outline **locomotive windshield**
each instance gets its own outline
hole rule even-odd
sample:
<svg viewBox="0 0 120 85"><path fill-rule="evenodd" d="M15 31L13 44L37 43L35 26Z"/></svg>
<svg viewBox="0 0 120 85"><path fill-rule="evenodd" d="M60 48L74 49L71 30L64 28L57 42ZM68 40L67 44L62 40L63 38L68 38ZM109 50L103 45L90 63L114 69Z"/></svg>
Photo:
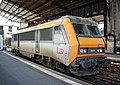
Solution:
<svg viewBox="0 0 120 85"><path fill-rule="evenodd" d="M73 26L75 31L77 35L82 36L89 36L89 34L85 25L83 24L81 24L73 23Z"/></svg>
<svg viewBox="0 0 120 85"><path fill-rule="evenodd" d="M101 35L99 31L97 26L87 25L87 27L91 36L96 37L101 37Z"/></svg>
<svg viewBox="0 0 120 85"><path fill-rule="evenodd" d="M75 31L78 36L82 36L93 37L101 37L101 35L97 27L98 26L87 25L83 24L73 23L73 26Z"/></svg>
<svg viewBox="0 0 120 85"><path fill-rule="evenodd" d="M94 21L87 19L80 18L76 17L70 17L70 19L73 25L74 29L76 33L76 35L80 36L93 37L102 37L102 36L99 31L97 25Z"/></svg>

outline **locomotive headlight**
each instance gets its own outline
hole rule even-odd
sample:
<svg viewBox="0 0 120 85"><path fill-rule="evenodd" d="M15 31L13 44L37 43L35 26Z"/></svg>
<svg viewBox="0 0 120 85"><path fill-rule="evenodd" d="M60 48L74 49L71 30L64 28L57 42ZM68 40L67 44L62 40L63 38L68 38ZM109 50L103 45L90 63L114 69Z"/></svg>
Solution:
<svg viewBox="0 0 120 85"><path fill-rule="evenodd" d="M100 52L103 52L103 49L99 49Z"/></svg>
<svg viewBox="0 0 120 85"><path fill-rule="evenodd" d="M84 53L87 53L87 49L84 49Z"/></svg>
<svg viewBox="0 0 120 85"><path fill-rule="evenodd" d="M103 49L101 48L99 49L97 49L98 54L99 53L102 53L103 51Z"/></svg>
<svg viewBox="0 0 120 85"><path fill-rule="evenodd" d="M98 54L100 51L100 49L97 49Z"/></svg>
<svg viewBox="0 0 120 85"><path fill-rule="evenodd" d="M87 53L87 49L80 48L79 51L80 54Z"/></svg>
<svg viewBox="0 0 120 85"><path fill-rule="evenodd" d="M83 53L85 51L82 49L80 49L80 53Z"/></svg>

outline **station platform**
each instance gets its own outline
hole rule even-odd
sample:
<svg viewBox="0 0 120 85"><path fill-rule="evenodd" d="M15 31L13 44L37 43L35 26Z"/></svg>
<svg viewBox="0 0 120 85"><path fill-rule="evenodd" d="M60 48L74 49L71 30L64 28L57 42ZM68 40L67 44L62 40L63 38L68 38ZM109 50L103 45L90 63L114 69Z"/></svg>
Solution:
<svg viewBox="0 0 120 85"><path fill-rule="evenodd" d="M115 61L118 62L116 61L120 62L120 55L114 54L105 53L107 54L105 55L107 58L113 60L111 61Z"/></svg>
<svg viewBox="0 0 120 85"><path fill-rule="evenodd" d="M46 70L44 70L44 73L42 70L45 68L40 68L40 66L33 65L33 63L30 67L29 62L25 63L24 62L26 61L21 62L21 60L18 60L16 57L16 59L12 57L8 54L6 53L8 52L4 52L0 51L0 85L88 85L90 84L80 81L79 82L79 83L72 80L70 80L67 78L62 77L62 76L56 74L56 75L51 72L52 74L52 76L48 74L50 73ZM41 71L39 70L37 69L42 69ZM54 74L55 76L55 77L53 76ZM37 68L34 68L35 67Z"/></svg>

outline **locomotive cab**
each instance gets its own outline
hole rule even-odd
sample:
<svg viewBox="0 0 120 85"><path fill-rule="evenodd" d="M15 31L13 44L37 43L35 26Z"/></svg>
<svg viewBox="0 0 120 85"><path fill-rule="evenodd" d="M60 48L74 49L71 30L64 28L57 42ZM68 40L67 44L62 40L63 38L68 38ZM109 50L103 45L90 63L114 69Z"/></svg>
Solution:
<svg viewBox="0 0 120 85"><path fill-rule="evenodd" d="M70 71L75 74L78 75L82 76L83 75L90 75L94 74L99 73L99 69L102 65L106 63L106 64L108 63L109 65L110 61L105 59L104 53L105 51L104 46L105 48L103 37L100 33L98 29L97 25L94 21L87 19L76 17L69 17L69 18L71 22L74 33L72 34L75 34L76 38L77 43L76 41L73 46L77 45L75 46L77 47L73 49L78 51L77 52L76 55L70 56L71 58L70 63L71 61L70 67ZM77 56L75 57L73 59L73 56ZM70 44L72 45L71 42ZM73 53L72 51L71 54ZM75 52L74 53L75 55Z"/></svg>

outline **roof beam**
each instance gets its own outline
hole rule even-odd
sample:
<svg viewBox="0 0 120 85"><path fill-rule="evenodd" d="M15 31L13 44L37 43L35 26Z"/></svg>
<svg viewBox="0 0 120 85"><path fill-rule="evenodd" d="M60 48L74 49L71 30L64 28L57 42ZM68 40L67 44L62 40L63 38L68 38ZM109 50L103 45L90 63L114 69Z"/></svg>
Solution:
<svg viewBox="0 0 120 85"><path fill-rule="evenodd" d="M15 12L20 9L19 7L15 9L7 18L11 16L12 14L13 16Z"/></svg>
<svg viewBox="0 0 120 85"><path fill-rule="evenodd" d="M23 8L22 10L15 15L16 17L18 15L25 10L29 10L29 9L19 5L20 4L15 4ZM25 7L30 7L32 5L30 4L26 4L29 5ZM38 0L34 3L32 4L34 4L38 2L40 0ZM10 0L11 3L15 3L13 2ZM22 17L21 15L20 17ZM36 12L36 14L37 14L37 13ZM14 17L13 16L13 18L14 18Z"/></svg>
<svg viewBox="0 0 120 85"><path fill-rule="evenodd" d="M37 7L33 9L31 9L36 11L41 8L42 8L47 5L51 3L52 3L58 7L58 8L62 9L67 10L67 7L63 7L65 8L61 7L61 5L60 4L56 2L53 0L49 2L48 1L44 4L43 5L38 7L37 9ZM37 16L34 17L27 20L29 21L35 18L35 17L39 17ZM27 18L32 15L32 14L27 17L24 18ZM51 10L55 9L57 8L53 8ZM45 12L49 12L51 11L47 11ZM55 4L57 3L57 5ZM42 15L41 13L40 15ZM44 14L44 13L43 12L43 14Z"/></svg>
<svg viewBox="0 0 120 85"><path fill-rule="evenodd" d="M63 7L59 2L54 1L50 2L56 7L60 9L66 10L66 12L68 8L67 7ZM39 12L39 13L43 11L44 9L41 8L38 12Z"/></svg>
<svg viewBox="0 0 120 85"><path fill-rule="evenodd" d="M30 10L30 11L33 11L44 5L43 6L52 2L53 0L51 1L50 0L47 0L46 2L43 3L43 4L41 4L38 6L33 8L33 9ZM29 16L32 16L33 14L29 15L26 17L25 18L28 18ZM22 15L23 17L25 14ZM50 2L49 1L50 1ZM28 12L29 13L29 12ZM38 14L39 14L39 13ZM39 15L38 15L39 16ZM37 17L37 16L36 17Z"/></svg>
<svg viewBox="0 0 120 85"><path fill-rule="evenodd" d="M61 3L54 1L51 3L53 4L61 9L65 10L69 9L67 7L63 7L63 5L61 5Z"/></svg>
<svg viewBox="0 0 120 85"><path fill-rule="evenodd" d="M0 10L1 10L9 14L10 15L11 15L15 16L15 14L13 14L0 8ZM16 16L17 17L22 19L23 20L28 21L26 19L19 16ZM8 20L13 20L11 18ZM7 17L6 17L7 19L9 18Z"/></svg>
<svg viewBox="0 0 120 85"><path fill-rule="evenodd" d="M37 15L35 16L33 16L33 17L29 19L24 18L22 18L26 20L26 22L27 22L37 17L40 17ZM16 18L15 20L17 20ZM31 13L31 15L32 15L32 14Z"/></svg>
<svg viewBox="0 0 120 85"><path fill-rule="evenodd" d="M46 1L48 2L34 9L34 11L37 11L42 8L53 2L55 0L50 0L52 1Z"/></svg>
<svg viewBox="0 0 120 85"><path fill-rule="evenodd" d="M66 11L60 11L62 12L52 14L48 16L44 17L49 19L51 17L55 16L56 18L56 15L59 15L64 13Z"/></svg>
<svg viewBox="0 0 120 85"><path fill-rule="evenodd" d="M27 21L27 22L39 16L35 16L31 18L25 21Z"/></svg>
<svg viewBox="0 0 120 85"><path fill-rule="evenodd" d="M46 4L50 1L52 0L47 0L47 1L31 9L31 11L33 11L42 6ZM39 13L38 12L38 14L39 14Z"/></svg>
<svg viewBox="0 0 120 85"><path fill-rule="evenodd" d="M30 10L31 11L38 10L36 9L41 8L41 6L45 6L53 1L53 0L52 1L48 0L42 4L38 5L40 6L34 7L34 8ZM24 14L20 16L23 16L29 13L29 11L27 12ZM31 14L26 17L24 18L27 18L33 15L34 14ZM39 12L37 12L38 14L39 14ZM38 1L40 0L36 0ZM50 2L49 3L49 1L50 1ZM29 6L28 5L28 7L29 7ZM37 16L36 15L36 17L37 17ZM39 16L39 15L38 15L38 16Z"/></svg>
<svg viewBox="0 0 120 85"><path fill-rule="evenodd" d="M11 19L13 19L15 17L15 14L14 13L18 10L20 9L20 5L18 5L18 6L7 18L11 16L12 15L14 15ZM10 0L6 0L9 2L15 4L15 2L11 2ZM23 4L22 2L21 4Z"/></svg>
<svg viewBox="0 0 120 85"><path fill-rule="evenodd" d="M36 1L27 6L27 7L31 7L30 6L35 4L40 0L36 0ZM20 16L23 16L27 14L31 11L33 10L31 10L22 15Z"/></svg>
<svg viewBox="0 0 120 85"><path fill-rule="evenodd" d="M52 8L40 14L44 16L44 14L45 14L54 10L58 8L59 7L54 7L56 8Z"/></svg>
<svg viewBox="0 0 120 85"><path fill-rule="evenodd" d="M71 4L66 4L66 5L64 5L64 7L69 7L70 5L75 5L76 4L76 6L75 7L72 7L68 9L68 12L83 6L82 7L87 5L93 4L93 3L97 3L98 2L98 0L91 0L92 1L86 2L86 3L80 3L80 0L76 1L74 3L71 3ZM52 14L46 17L46 18L49 18L54 16L56 16L62 13L65 13L65 11L59 12L55 14ZM80 4L79 4L80 3Z"/></svg>
<svg viewBox="0 0 120 85"><path fill-rule="evenodd" d="M27 18L33 15L34 14L31 14L25 17L23 18ZM37 14L37 16L38 16L38 15Z"/></svg>

